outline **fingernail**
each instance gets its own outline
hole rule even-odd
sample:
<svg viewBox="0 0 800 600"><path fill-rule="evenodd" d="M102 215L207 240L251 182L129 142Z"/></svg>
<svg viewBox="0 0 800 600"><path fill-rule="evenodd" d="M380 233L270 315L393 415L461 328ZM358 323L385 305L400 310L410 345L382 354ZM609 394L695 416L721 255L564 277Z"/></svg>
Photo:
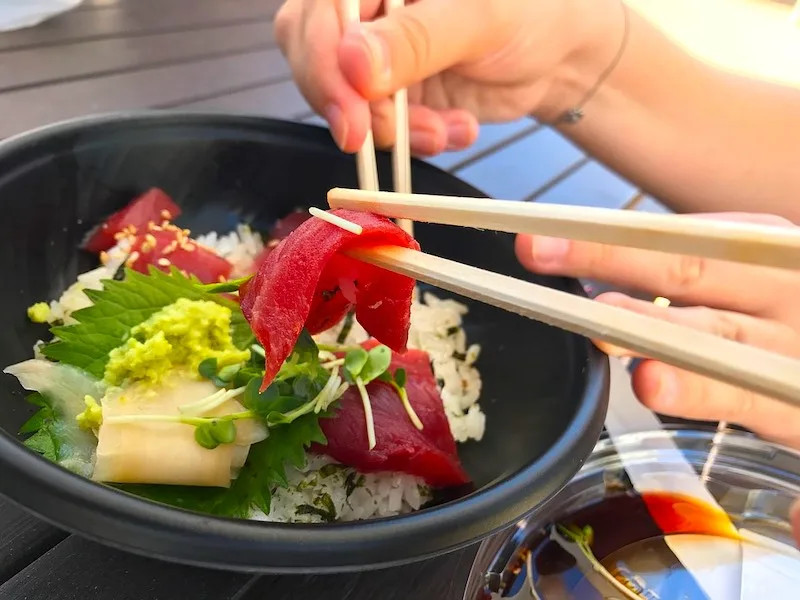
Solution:
<svg viewBox="0 0 800 600"><path fill-rule="evenodd" d="M339 148L344 148L347 138L349 128L342 110L336 104L330 104L324 111L324 116L328 123L332 137Z"/></svg>
<svg viewBox="0 0 800 600"><path fill-rule="evenodd" d="M428 131L420 130L412 130L409 135L409 141L413 151L416 153L426 155L431 155L437 153L437 143L436 136Z"/></svg>
<svg viewBox="0 0 800 600"><path fill-rule="evenodd" d="M447 146L447 150L459 150L464 148L470 144L471 140L471 128L466 124L457 122L455 123L449 123L447 126L448 141Z"/></svg>
<svg viewBox="0 0 800 600"><path fill-rule="evenodd" d="M371 69L375 84L382 88L388 86L391 80L391 64L388 47L382 37L372 32L366 27L360 28L360 38L363 45L368 54L371 66Z"/></svg>
<svg viewBox="0 0 800 600"><path fill-rule="evenodd" d="M570 244L569 240L558 238L536 236L532 238L532 251L534 262L541 266L553 266L563 261L569 250Z"/></svg>

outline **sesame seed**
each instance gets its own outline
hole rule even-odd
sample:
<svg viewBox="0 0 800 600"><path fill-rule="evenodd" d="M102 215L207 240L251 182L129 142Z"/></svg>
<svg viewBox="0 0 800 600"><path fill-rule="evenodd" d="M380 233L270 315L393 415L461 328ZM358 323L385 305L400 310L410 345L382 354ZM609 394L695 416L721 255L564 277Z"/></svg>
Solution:
<svg viewBox="0 0 800 600"><path fill-rule="evenodd" d="M139 259L140 255L141 254L137 251L133 251L129 257L126 261L126 265L130 267L131 266Z"/></svg>
<svg viewBox="0 0 800 600"><path fill-rule="evenodd" d="M182 245L183 249L188 252L194 252L196 249L196 245L191 243L186 243Z"/></svg>
<svg viewBox="0 0 800 600"><path fill-rule="evenodd" d="M151 244L152 246L156 246L157 242L156 238L152 234L148 233L145 237L147 243Z"/></svg>
<svg viewBox="0 0 800 600"><path fill-rule="evenodd" d="M170 221L172 219L172 215L169 210L163 209L160 214L161 214L162 219L166 221Z"/></svg>
<svg viewBox="0 0 800 600"><path fill-rule="evenodd" d="M174 240L164 247L161 254L165 255L169 254L175 251L178 245L178 241Z"/></svg>
<svg viewBox="0 0 800 600"><path fill-rule="evenodd" d="M222 283L226 281L227 280L225 276L221 274L218 277L218 282Z"/></svg>
<svg viewBox="0 0 800 600"><path fill-rule="evenodd" d="M147 241L142 244L140 248L142 252L147 253L151 252L153 249L154 245Z"/></svg>
<svg viewBox="0 0 800 600"><path fill-rule="evenodd" d="M169 259L165 258L161 257L163 258L159 258L157 262L159 266L166 267L171 265L171 263Z"/></svg>
<svg viewBox="0 0 800 600"><path fill-rule="evenodd" d="M100 260L103 265L104 265L108 263L110 258L108 252L104 251L101 251L100 256Z"/></svg>

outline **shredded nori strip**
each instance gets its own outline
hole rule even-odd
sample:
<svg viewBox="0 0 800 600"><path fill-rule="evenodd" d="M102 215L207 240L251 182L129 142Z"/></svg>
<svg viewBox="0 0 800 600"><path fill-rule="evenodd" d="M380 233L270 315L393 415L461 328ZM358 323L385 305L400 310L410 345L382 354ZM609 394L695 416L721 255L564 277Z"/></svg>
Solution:
<svg viewBox="0 0 800 600"><path fill-rule="evenodd" d="M123 261L115 272L113 276L113 280L120 281L124 280L125 278L126 261Z"/></svg>
<svg viewBox="0 0 800 600"><path fill-rule="evenodd" d="M467 357L466 353L462 353L460 352L454 351L452 355L453 358L460 361L465 361Z"/></svg>
<svg viewBox="0 0 800 600"><path fill-rule="evenodd" d="M352 329L354 321L354 312L348 312L344 319L342 328L339 333L337 337L337 344L344 344Z"/></svg>
<svg viewBox="0 0 800 600"><path fill-rule="evenodd" d="M298 506L295 512L298 515L314 515L318 516L325 522L334 522L337 517L336 509L329 494L323 493L314 500L314 505L305 504Z"/></svg>
<svg viewBox="0 0 800 600"><path fill-rule="evenodd" d="M363 485L364 479L363 475L360 478L357 472L353 471L348 474L345 480L345 485L346 497L350 498L349 497L357 487Z"/></svg>
<svg viewBox="0 0 800 600"><path fill-rule="evenodd" d="M345 485L346 497L349 497L356 488L355 477L356 479L356 472L352 472L347 475L345 481Z"/></svg>
<svg viewBox="0 0 800 600"><path fill-rule="evenodd" d="M455 326L450 326L446 331L446 335L448 336L452 336L456 334L457 334L460 329L459 327Z"/></svg>
<svg viewBox="0 0 800 600"><path fill-rule="evenodd" d="M342 470L342 466L335 464L327 464L322 467L319 471L322 477L326 478L331 476Z"/></svg>
<svg viewBox="0 0 800 600"><path fill-rule="evenodd" d="M329 301L333 299L335 295L339 292L339 288L338 286L331 290L323 290L321 293L322 296L324 301Z"/></svg>
<svg viewBox="0 0 800 600"><path fill-rule="evenodd" d="M335 514L332 516L328 511L308 504L303 504L298 506L295 512L298 515L314 515L320 517L325 522L331 522L335 521Z"/></svg>

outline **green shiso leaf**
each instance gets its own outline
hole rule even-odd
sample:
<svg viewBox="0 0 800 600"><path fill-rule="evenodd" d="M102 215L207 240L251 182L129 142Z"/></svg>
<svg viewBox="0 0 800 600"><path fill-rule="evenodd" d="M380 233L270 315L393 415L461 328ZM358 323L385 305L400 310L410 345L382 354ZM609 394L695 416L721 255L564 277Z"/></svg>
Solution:
<svg viewBox="0 0 800 600"><path fill-rule="evenodd" d="M42 352L47 358L79 368L97 378L102 380L110 352L121 345L129 338L132 329L159 311L182 298L193 300L211 300L227 307L232 310L231 329L234 344L241 349L247 348L253 341L253 334L236 303L224 297L204 291L195 278L188 278L175 269L167 274L151 266L148 276L128 269L124 281L108 280L103 282L103 290L84 290L94 304L72 314L76 324L53 327L51 331L57 339L42 348Z"/></svg>

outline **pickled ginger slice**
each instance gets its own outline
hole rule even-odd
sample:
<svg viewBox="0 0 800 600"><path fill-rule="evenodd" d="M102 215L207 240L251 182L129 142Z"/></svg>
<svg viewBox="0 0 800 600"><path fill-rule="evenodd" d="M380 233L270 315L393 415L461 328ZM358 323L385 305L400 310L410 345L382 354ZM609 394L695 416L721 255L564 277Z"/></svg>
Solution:
<svg viewBox="0 0 800 600"><path fill-rule="evenodd" d="M40 393L52 408L56 418L47 424L57 441L56 462L71 471L87 477L92 473L96 440L92 432L79 428L77 416L86 409L84 401L85 396L102 397L103 387L100 382L80 370L65 364L61 364L40 359L31 359L8 367L3 371L18 379L24 389Z"/></svg>
<svg viewBox="0 0 800 600"><path fill-rule="evenodd" d="M229 487L232 478L242 466L251 445L266 438L267 432L263 425L253 420L236 420L237 436L233 444L223 444L214 449L202 448L195 439L193 426L177 422L105 422L111 417L142 415L161 415L178 416L180 406L194 402L215 393L217 389L210 381L198 380L187 374L176 374L165 379L156 387L140 384L111 390L102 401L104 422L99 429L96 462L92 479L109 483L136 483L222 487ZM203 416L218 416L243 411L243 406L235 400L229 400Z"/></svg>

